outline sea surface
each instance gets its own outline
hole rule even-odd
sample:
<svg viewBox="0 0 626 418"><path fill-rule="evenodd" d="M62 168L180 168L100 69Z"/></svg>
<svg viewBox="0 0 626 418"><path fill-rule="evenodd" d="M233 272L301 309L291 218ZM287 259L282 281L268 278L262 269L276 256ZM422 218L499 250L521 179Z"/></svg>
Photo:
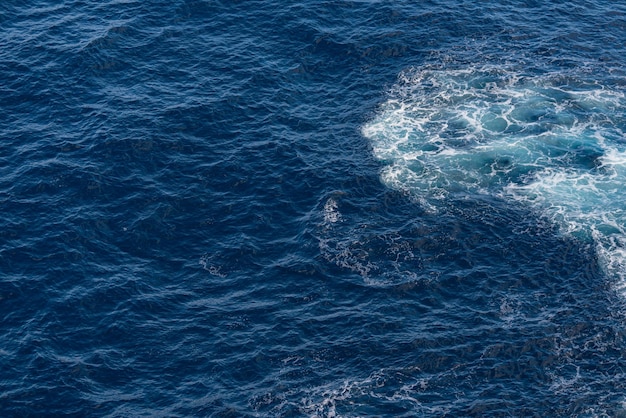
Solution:
<svg viewBox="0 0 626 418"><path fill-rule="evenodd" d="M626 1L441 0L419 1L3 0L0 15L0 417L80 417L626 417Z"/></svg>

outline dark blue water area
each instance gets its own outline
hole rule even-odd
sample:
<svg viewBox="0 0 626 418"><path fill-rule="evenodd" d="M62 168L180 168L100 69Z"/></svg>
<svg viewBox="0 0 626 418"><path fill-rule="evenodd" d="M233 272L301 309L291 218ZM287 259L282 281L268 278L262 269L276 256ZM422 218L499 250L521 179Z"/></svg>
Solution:
<svg viewBox="0 0 626 418"><path fill-rule="evenodd" d="M5 417L74 416L347 416L625 416L626 355L624 298L617 279L602 269L593 241L562 234L558 227L526 206L492 196L456 197L437 213L428 212L411 194L388 188L379 180L382 167L361 132L403 70L454 56L455 63L520 61L532 73L564 72L585 66L590 76L618 91L625 86L626 6L623 2L447 1L280 1L8 1L0 6L0 394L0 415Z"/></svg>

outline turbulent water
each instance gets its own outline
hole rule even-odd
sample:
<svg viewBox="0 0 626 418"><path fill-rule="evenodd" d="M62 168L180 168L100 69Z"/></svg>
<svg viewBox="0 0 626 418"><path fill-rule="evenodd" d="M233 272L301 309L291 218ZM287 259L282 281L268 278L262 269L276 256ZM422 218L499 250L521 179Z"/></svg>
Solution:
<svg viewBox="0 0 626 418"><path fill-rule="evenodd" d="M478 194L522 201L560 227L562 231L595 242L602 264L610 275L623 280L626 276L626 192L622 187L626 182L626 120L624 113L626 98L618 85L604 85L588 74L589 70L552 71L516 63L484 64L481 68L447 59L445 63L408 70L394 89L392 98L385 103L379 115L363 128L364 135L372 139L375 157L389 163L383 171L383 181L391 187L412 193L424 207L434 211L455 199L471 199ZM477 56L479 63L490 59Z"/></svg>
<svg viewBox="0 0 626 418"><path fill-rule="evenodd" d="M4 417L77 416L298 416L321 417L392 416L626 416L626 48L626 3L590 1L402 1L230 2L190 0L148 1L8 1L0 6L0 262L0 415Z"/></svg>

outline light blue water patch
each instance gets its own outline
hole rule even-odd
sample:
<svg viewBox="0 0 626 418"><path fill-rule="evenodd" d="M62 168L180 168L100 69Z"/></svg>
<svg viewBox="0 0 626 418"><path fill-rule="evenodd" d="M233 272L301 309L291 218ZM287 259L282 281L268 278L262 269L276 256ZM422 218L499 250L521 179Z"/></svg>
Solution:
<svg viewBox="0 0 626 418"><path fill-rule="evenodd" d="M624 93L617 88L590 80L587 75L540 72L533 74L519 65L480 65L458 68L449 63L445 66L428 65L403 71L376 115L361 130L371 142L375 157L386 164L381 173L382 181L390 187L409 192L425 208L434 212L441 210L453 199L469 199L477 195L490 195L524 203L552 220L565 232L594 242L605 270L623 283L626 277L626 192L623 186L626 179L626 139L623 113L626 103Z"/></svg>

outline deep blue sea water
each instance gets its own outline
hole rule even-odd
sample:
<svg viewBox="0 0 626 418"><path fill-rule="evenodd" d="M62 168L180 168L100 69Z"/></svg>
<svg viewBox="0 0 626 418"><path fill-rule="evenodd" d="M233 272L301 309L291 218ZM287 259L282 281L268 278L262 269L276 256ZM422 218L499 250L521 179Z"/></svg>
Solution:
<svg viewBox="0 0 626 418"><path fill-rule="evenodd" d="M107 417L423 416L608 417L626 415L626 3L596 1L240 1L178 0L158 1L7 0L0 9L0 417L80 416Z"/></svg>

